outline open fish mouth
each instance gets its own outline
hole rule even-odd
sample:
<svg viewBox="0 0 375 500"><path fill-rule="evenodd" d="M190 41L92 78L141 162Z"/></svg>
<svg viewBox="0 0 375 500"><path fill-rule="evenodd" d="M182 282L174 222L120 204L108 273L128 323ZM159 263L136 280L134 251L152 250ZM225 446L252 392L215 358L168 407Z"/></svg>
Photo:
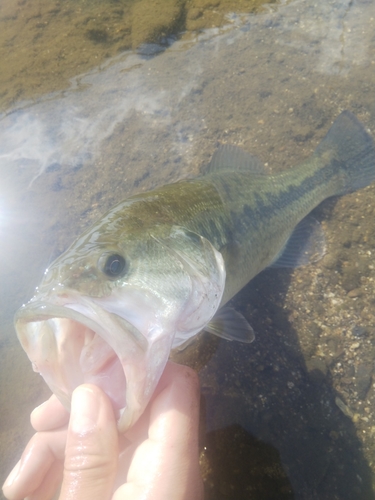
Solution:
<svg viewBox="0 0 375 500"><path fill-rule="evenodd" d="M46 382L65 407L70 411L70 402L72 393L77 386L83 383L91 383L100 387L111 400L121 430L125 430L139 417L148 401L145 401L145 376L148 342L140 331L125 319L104 309L85 297L70 297L66 294L54 298L58 303L34 299L20 309L15 316L15 325L19 339L31 362L34 370L42 375Z"/></svg>

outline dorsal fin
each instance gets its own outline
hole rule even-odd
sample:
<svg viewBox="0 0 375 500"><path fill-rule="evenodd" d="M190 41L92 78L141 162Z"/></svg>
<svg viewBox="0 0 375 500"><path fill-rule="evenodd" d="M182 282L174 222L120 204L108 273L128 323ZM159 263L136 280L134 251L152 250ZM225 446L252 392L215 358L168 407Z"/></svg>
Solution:
<svg viewBox="0 0 375 500"><path fill-rule="evenodd" d="M242 170L248 172L250 171L259 174L267 174L264 166L260 160L255 156L234 145L221 145L213 155L211 160L207 166L205 173L210 173L215 171L230 170Z"/></svg>

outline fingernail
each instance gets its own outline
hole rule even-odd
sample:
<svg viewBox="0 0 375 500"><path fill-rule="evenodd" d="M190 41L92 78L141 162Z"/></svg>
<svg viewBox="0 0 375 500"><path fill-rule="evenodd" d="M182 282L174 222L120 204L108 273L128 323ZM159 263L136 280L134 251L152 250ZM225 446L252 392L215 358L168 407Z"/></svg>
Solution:
<svg viewBox="0 0 375 500"><path fill-rule="evenodd" d="M7 478L3 485L3 488L10 487L13 483L17 476L19 472L21 461L22 460L19 460L10 473Z"/></svg>
<svg viewBox="0 0 375 500"><path fill-rule="evenodd" d="M85 387L78 387L73 393L72 397L70 427L73 432L79 434L84 434L94 430L96 426L100 408L100 402L92 389Z"/></svg>

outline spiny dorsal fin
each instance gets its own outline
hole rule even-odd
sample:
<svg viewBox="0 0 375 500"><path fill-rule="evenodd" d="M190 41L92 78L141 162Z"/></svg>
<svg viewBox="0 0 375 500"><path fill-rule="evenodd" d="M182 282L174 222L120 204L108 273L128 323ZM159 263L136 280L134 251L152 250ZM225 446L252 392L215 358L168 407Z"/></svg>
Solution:
<svg viewBox="0 0 375 500"><path fill-rule="evenodd" d="M234 145L224 145L219 147L213 155L211 161L207 166L206 173L210 173L215 171L230 170L242 170L248 172L250 171L259 174L267 174L267 173L263 164L257 157L249 153Z"/></svg>

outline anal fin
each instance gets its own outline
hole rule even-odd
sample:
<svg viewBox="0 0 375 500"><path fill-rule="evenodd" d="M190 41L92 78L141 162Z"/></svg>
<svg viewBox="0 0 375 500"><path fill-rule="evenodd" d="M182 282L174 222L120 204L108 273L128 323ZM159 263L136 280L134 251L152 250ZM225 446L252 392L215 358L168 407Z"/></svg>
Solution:
<svg viewBox="0 0 375 500"><path fill-rule="evenodd" d="M320 260L326 254L326 243L323 229L320 223L312 216L308 215L296 226L282 251L273 263L268 267L277 268L294 268L303 266Z"/></svg>

